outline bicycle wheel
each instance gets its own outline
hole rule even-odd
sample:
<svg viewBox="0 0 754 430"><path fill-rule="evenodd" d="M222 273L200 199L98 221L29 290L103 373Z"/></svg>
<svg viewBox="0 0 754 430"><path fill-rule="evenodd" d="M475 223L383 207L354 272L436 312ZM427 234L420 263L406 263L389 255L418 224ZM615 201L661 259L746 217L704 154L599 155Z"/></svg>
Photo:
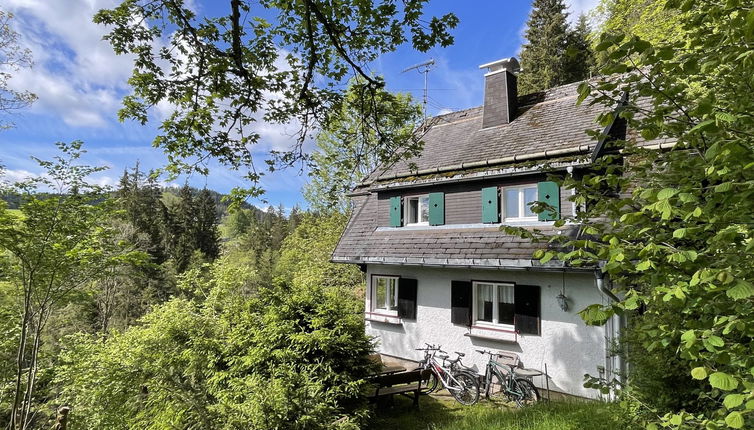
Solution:
<svg viewBox="0 0 754 430"><path fill-rule="evenodd" d="M433 372L431 372L426 380L422 381L421 389L420 390L420 394L429 394L435 392L438 388L440 384L437 375Z"/></svg>
<svg viewBox="0 0 754 430"><path fill-rule="evenodd" d="M518 407L524 407L535 403L540 400L540 395L537 389L530 380L522 378L516 378L514 381L514 393L510 396L515 398L513 399Z"/></svg>
<svg viewBox="0 0 754 430"><path fill-rule="evenodd" d="M497 371L493 371L490 378L489 384L485 391L486 398L490 400L499 400L503 399L507 397L506 392L506 379L501 373Z"/></svg>
<svg viewBox="0 0 754 430"><path fill-rule="evenodd" d="M473 375L467 372L460 372L452 375L458 383L451 380L448 392L460 403L464 405L473 405L479 400L479 385L477 377L475 374Z"/></svg>

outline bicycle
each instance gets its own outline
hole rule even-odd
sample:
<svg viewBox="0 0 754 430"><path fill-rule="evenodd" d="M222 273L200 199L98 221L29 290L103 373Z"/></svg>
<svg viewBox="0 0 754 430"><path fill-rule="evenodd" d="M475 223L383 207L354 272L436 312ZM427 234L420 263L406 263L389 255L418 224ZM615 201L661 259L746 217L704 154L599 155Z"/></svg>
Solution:
<svg viewBox="0 0 754 430"><path fill-rule="evenodd" d="M515 402L518 407L523 407L538 402L541 398L539 392L532 382L526 378L516 377L514 366L507 364L502 364L495 360L498 357L502 357L502 354L486 350L475 350L482 355L489 354L490 358L486 366L483 378L483 384L486 398L492 400L499 399L504 396L509 401Z"/></svg>
<svg viewBox="0 0 754 430"><path fill-rule="evenodd" d="M441 357L444 365L440 365L435 358L437 352L446 353L437 346L426 344L427 348L416 348L416 350L424 351L425 355L424 360L421 364L420 369L431 369L431 374L428 380L426 392L429 393L434 391L438 388L440 384L460 403L464 405L471 405L477 402L479 398L479 385L477 377L465 371L452 370L451 368L457 360L449 360L450 366L445 365L448 356Z"/></svg>

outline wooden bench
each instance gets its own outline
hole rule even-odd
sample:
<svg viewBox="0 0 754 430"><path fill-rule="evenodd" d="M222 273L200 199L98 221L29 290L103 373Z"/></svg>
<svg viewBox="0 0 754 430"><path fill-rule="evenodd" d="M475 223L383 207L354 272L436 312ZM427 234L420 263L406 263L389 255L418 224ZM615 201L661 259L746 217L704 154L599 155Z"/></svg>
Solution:
<svg viewBox="0 0 754 430"><path fill-rule="evenodd" d="M422 386L422 381L428 379L431 371L428 369L380 375L373 378L372 382L377 385L375 392L368 397L372 401L376 401L382 398L391 398L396 394L401 394L413 399L414 406L418 407L420 393ZM413 396L408 395L413 392Z"/></svg>

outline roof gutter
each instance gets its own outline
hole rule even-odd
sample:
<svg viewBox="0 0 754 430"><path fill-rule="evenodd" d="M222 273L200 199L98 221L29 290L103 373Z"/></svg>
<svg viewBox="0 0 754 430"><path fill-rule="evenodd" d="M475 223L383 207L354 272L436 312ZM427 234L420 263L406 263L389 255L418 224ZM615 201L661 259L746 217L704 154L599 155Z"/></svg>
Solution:
<svg viewBox="0 0 754 430"><path fill-rule="evenodd" d="M553 150L549 150L533 153L517 155L493 159L489 159L475 162L463 163L420 170L412 172L406 172L397 174L381 176L371 181L363 181L358 186L368 186L378 181L383 181L409 177L414 176L420 176L447 172L485 167L531 160L544 159L563 156L580 154L589 152L591 149L590 145L580 145L576 147Z"/></svg>

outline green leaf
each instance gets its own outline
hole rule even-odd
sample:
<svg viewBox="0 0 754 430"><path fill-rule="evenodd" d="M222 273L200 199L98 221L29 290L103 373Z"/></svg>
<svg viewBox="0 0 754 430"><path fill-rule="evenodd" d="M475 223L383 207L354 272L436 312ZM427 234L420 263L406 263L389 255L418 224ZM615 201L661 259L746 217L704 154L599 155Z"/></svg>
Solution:
<svg viewBox="0 0 754 430"><path fill-rule="evenodd" d="M729 427L737 429L743 428L745 422L743 417L741 413L737 411L735 411L728 414L725 419L725 422Z"/></svg>
<svg viewBox="0 0 754 430"><path fill-rule="evenodd" d="M721 192L719 193L731 191L733 188L733 183L731 182L725 182L715 186L714 191L717 192Z"/></svg>
<svg viewBox="0 0 754 430"><path fill-rule="evenodd" d="M707 338L707 342L711 345L718 347L723 347L725 344L722 338L713 335Z"/></svg>
<svg viewBox="0 0 754 430"><path fill-rule="evenodd" d="M723 405L728 409L732 409L742 405L746 397L746 396L742 394L729 394L724 398Z"/></svg>
<svg viewBox="0 0 754 430"><path fill-rule="evenodd" d="M663 200L669 199L671 197L677 194L678 190L677 189L669 188L664 188L658 193L657 198Z"/></svg>
<svg viewBox="0 0 754 430"><path fill-rule="evenodd" d="M669 421L671 425L679 426L682 422L682 416L678 414L673 414L675 415L672 415Z"/></svg>
<svg viewBox="0 0 754 430"><path fill-rule="evenodd" d="M715 112L715 117L719 120L730 123L734 122L738 119L736 116L726 112L717 112L716 114Z"/></svg>
<svg viewBox="0 0 754 430"><path fill-rule="evenodd" d="M732 376L726 373L722 372L715 372L709 376L709 382L712 387L720 389L724 391L730 391L738 387L738 380Z"/></svg>
<svg viewBox="0 0 754 430"><path fill-rule="evenodd" d="M706 378L707 376L707 372L705 368L703 367L697 367L691 370L691 377L697 380L702 380Z"/></svg>
<svg viewBox="0 0 754 430"><path fill-rule="evenodd" d="M582 82L578 87L577 89L578 97L577 101L577 105L579 105L589 96L590 92L590 88L588 83L586 82Z"/></svg>
<svg viewBox="0 0 754 430"><path fill-rule="evenodd" d="M745 30L746 34L750 39L754 34L754 9L750 9L746 17L746 25Z"/></svg>
<svg viewBox="0 0 754 430"><path fill-rule="evenodd" d="M680 229L676 229L673 233L673 237L679 239L685 237L687 230L686 228L678 228Z"/></svg>
<svg viewBox="0 0 754 430"><path fill-rule="evenodd" d="M648 270L651 266L652 262L649 260L644 260L642 261L636 265L636 270L639 271L643 271Z"/></svg>
<svg viewBox="0 0 754 430"><path fill-rule="evenodd" d="M714 124L715 120L712 119L701 122L689 130L689 134L690 133L697 131L702 131L706 128Z"/></svg>
<svg viewBox="0 0 754 430"><path fill-rule="evenodd" d="M735 285L726 292L727 296L735 300L739 300L746 299L754 295L754 286L747 281L743 280L738 280Z"/></svg>

